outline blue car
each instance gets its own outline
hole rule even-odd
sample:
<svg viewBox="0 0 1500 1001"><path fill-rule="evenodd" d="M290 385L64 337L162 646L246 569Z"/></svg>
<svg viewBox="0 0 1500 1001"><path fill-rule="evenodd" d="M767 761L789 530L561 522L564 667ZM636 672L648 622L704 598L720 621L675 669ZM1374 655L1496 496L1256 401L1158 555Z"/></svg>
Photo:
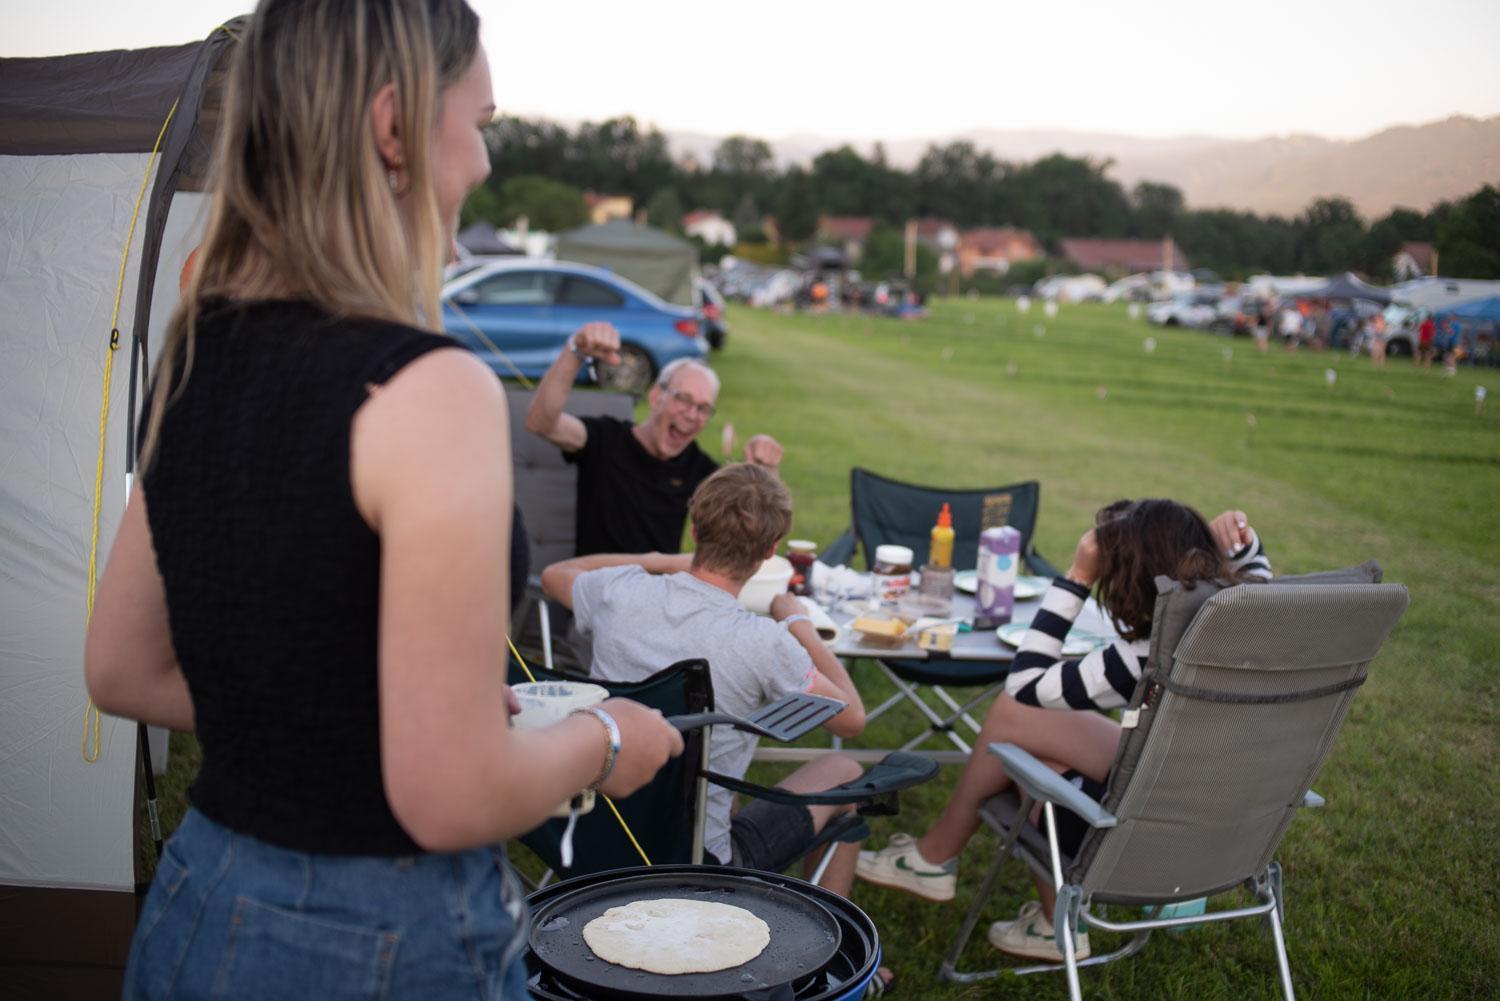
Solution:
<svg viewBox="0 0 1500 1001"><path fill-rule="evenodd" d="M562 351L572 333L588 322L607 321L619 330L622 344L619 365L596 365L598 382L607 388L636 393L647 391L660 368L681 357L704 358L708 351L699 314L693 309L668 304L639 285L601 268L567 262L522 258L502 258L460 270L443 288L444 329L471 348L499 375L540 378Z"/></svg>

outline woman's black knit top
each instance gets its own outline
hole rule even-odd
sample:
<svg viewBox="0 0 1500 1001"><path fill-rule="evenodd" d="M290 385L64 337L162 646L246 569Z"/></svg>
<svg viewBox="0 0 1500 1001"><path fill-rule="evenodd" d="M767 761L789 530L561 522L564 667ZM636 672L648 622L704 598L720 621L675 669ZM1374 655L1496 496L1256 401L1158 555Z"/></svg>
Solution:
<svg viewBox="0 0 1500 1001"><path fill-rule="evenodd" d="M394 818L384 793L380 761L377 657L380 545L355 506L350 479L351 421L370 390L428 351L455 346L452 340L400 325L334 316L302 302L210 303L200 316L190 370L164 414L158 451L143 480L157 562L164 581L173 643L192 696L203 764L189 796L199 811L229 828L288 848L319 853L397 855L420 850Z"/></svg>

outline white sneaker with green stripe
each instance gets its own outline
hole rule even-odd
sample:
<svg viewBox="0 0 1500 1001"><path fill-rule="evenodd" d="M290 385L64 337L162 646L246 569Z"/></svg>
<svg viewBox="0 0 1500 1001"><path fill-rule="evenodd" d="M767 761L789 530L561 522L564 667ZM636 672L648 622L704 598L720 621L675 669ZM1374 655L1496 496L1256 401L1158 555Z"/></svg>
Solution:
<svg viewBox="0 0 1500 1001"><path fill-rule="evenodd" d="M867 882L902 890L931 901L946 902L954 899L956 888L957 859L935 865L923 858L916 847L916 841L909 834L899 833L892 836L887 847L879 851L861 851L856 866L856 873Z"/></svg>
<svg viewBox="0 0 1500 1001"><path fill-rule="evenodd" d="M1064 959L1061 944L1057 941L1054 928L1042 912L1040 902L1033 900L1022 905L1016 921L994 922L988 930L988 941L997 949L1012 955L1061 963ZM1075 957L1080 960L1088 957L1090 953L1088 934L1086 927L1075 934Z"/></svg>

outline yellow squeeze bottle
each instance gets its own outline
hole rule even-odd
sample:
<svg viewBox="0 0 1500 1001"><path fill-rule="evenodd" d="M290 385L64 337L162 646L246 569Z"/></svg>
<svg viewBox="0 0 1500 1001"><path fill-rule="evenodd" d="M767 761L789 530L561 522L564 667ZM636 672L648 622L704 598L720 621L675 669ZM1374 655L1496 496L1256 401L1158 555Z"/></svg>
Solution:
<svg viewBox="0 0 1500 1001"><path fill-rule="evenodd" d="M949 504L944 502L936 523L931 532L928 564L933 568L942 569L951 567L953 546L955 535L952 525L952 517Z"/></svg>

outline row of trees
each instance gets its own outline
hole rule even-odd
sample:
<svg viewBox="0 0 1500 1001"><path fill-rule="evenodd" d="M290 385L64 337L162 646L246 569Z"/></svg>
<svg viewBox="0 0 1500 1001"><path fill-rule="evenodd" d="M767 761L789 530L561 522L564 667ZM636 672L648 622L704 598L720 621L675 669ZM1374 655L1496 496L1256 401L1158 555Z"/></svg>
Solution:
<svg viewBox="0 0 1500 1001"><path fill-rule="evenodd" d="M732 220L746 241L759 241L763 216L774 215L782 240L794 243L813 237L819 214L867 216L892 227L917 216L942 217L962 227L1011 225L1031 231L1050 250L1065 236L1174 238L1193 262L1232 278L1256 271L1323 273L1353 270L1388 279L1392 258L1403 241L1427 241L1437 245L1444 274L1500 278L1500 190L1491 184L1463 199L1440 203L1425 213L1400 207L1368 225L1345 198L1321 198L1292 219L1224 209L1189 210L1178 188L1144 181L1127 190L1107 175L1112 163L1057 154L1028 163L1008 163L964 141L930 145L913 170L891 166L878 143L869 157L848 146L823 152L807 166L778 167L769 143L750 136L731 136L718 144L710 163L691 171L674 160L663 133L626 117L569 128L544 120L504 116L487 129L493 175L466 207L466 216L505 224L524 213L538 228L562 229L584 221L583 189L631 196L654 224L675 230L685 209L713 208Z"/></svg>

